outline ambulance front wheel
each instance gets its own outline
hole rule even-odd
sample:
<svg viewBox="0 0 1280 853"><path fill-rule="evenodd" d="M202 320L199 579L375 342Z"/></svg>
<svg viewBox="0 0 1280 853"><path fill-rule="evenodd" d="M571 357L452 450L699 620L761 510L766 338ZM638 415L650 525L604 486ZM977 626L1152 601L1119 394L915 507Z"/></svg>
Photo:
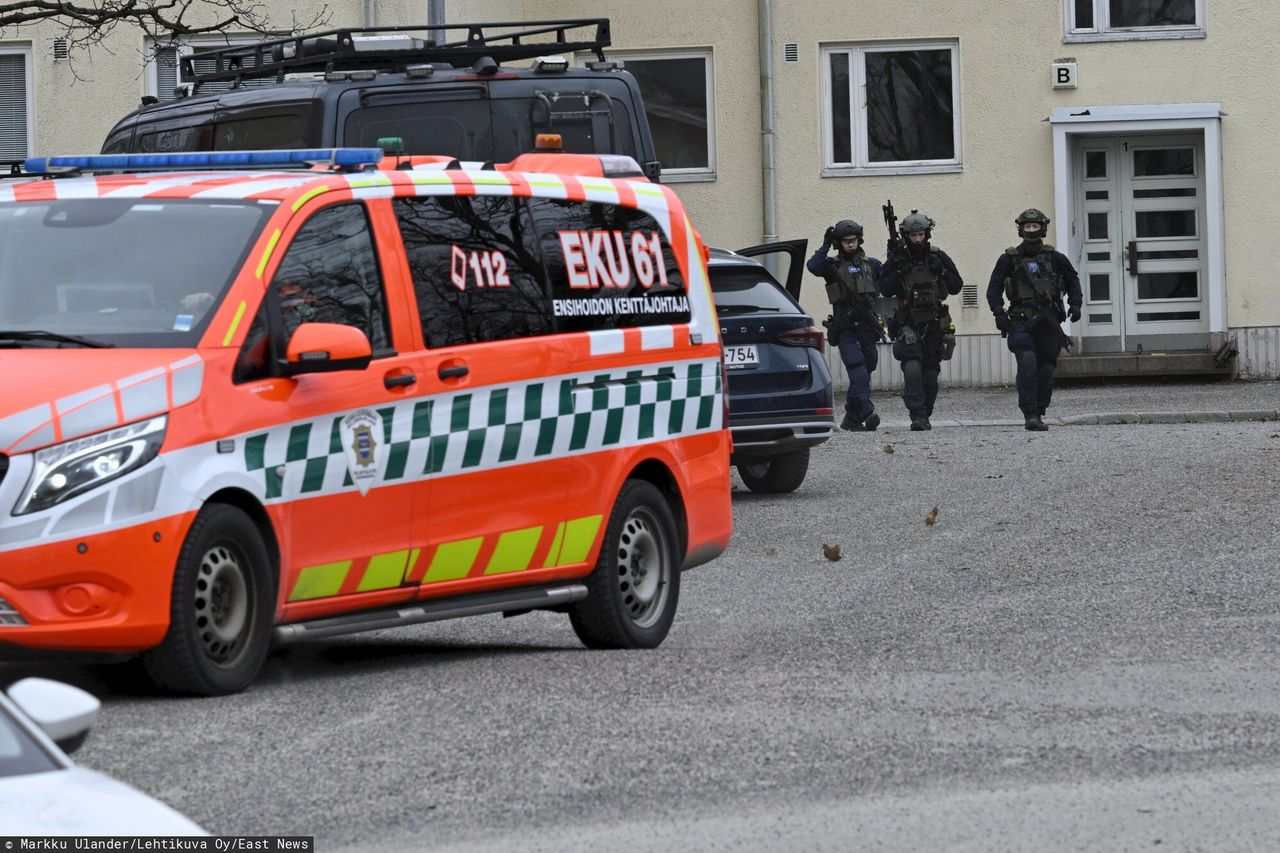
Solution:
<svg viewBox="0 0 1280 853"><path fill-rule="evenodd" d="M657 487L646 481L629 480L624 485L612 510L596 567L586 581L589 596L571 606L570 619L577 636L588 648L655 648L664 640L672 624L677 607L680 577L676 526L667 499Z"/></svg>
<svg viewBox="0 0 1280 853"><path fill-rule="evenodd" d="M176 692L209 695L230 694L244 689L256 677L268 653L274 606L274 588L267 549L254 522L240 509L224 504L209 504L197 515L181 549L172 586L169 630L160 645L142 655L149 676L160 686Z"/></svg>

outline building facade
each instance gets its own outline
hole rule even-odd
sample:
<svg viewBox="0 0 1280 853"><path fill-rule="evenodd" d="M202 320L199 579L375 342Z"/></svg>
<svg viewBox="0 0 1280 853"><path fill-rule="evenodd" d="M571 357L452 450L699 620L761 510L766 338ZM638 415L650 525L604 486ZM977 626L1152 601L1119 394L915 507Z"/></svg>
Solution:
<svg viewBox="0 0 1280 853"><path fill-rule="evenodd" d="M1086 300L1083 319L1069 330L1077 353L1117 356L1142 371L1160 372L1181 354L1224 354L1234 347L1236 375L1247 378L1280 377L1280 256L1264 244L1280 223L1280 179L1269 164L1280 130L1270 94L1280 71L1262 34L1280 25L1280 8L1264 0L1017 0L988 9L939 0L846 2L827 0L707 0L695 7L673 0L633 3L574 0L454 0L445 4L447 22L610 17L613 49L641 82L666 180L681 194L708 242L728 248L802 237L815 241L837 219L853 218L865 225L869 250L883 250L882 205L891 198L900 216L917 207L937 221L933 240L954 258L967 284L952 312L962 338L943 381L978 384L1011 383L1015 365L994 328L984 295L999 253L1017 241L1013 219L1024 207L1039 207L1051 216L1050 239L1079 269ZM0 32L0 157L96 150L110 125L146 95L164 95L174 81L173 56L198 44L165 45L157 57L139 33L122 27L90 54L59 57L50 26ZM394 25L426 21L426 2L365 2L330 6L329 26ZM828 314L822 288L806 287L802 301L817 318ZM897 383L893 359L885 357L874 381L883 388ZM296 16L322 8L301 0Z"/></svg>

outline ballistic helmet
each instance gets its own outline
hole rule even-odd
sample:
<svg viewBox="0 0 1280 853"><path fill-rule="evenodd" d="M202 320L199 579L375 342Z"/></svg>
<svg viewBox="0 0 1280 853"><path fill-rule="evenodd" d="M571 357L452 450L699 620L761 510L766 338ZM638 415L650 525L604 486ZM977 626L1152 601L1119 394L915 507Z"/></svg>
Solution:
<svg viewBox="0 0 1280 853"><path fill-rule="evenodd" d="M1032 222L1038 223L1041 227L1040 235L1041 239L1045 236L1050 220L1046 215L1039 210L1034 208L1030 208L1021 212L1015 220L1018 230L1019 236L1025 238L1025 225Z"/></svg>
<svg viewBox="0 0 1280 853"><path fill-rule="evenodd" d="M851 236L857 237L861 241L863 240L864 230L862 226L855 221L847 219L837 222L833 227L833 235L837 242Z"/></svg>
<svg viewBox="0 0 1280 853"><path fill-rule="evenodd" d="M927 241L931 236L932 227L936 224L931 218L913 208L910 213L903 218L899 227L900 233L904 239L911 233L923 231Z"/></svg>

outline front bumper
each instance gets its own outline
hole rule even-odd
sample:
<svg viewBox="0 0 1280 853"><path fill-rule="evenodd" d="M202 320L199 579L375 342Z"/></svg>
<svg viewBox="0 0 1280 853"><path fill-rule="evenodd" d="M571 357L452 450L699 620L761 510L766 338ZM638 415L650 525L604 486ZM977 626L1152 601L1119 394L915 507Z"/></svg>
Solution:
<svg viewBox="0 0 1280 853"><path fill-rule="evenodd" d="M158 645L168 630L173 576L182 541L194 515L172 516L99 534L0 552L0 653L0 659L30 659L32 650L128 654Z"/></svg>

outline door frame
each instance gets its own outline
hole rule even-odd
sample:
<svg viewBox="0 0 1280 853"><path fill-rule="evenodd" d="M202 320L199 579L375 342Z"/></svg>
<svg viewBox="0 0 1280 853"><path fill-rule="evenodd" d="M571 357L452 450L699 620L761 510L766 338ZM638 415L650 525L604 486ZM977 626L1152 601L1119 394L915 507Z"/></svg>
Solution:
<svg viewBox="0 0 1280 853"><path fill-rule="evenodd" d="M1225 230L1220 103L1201 104L1160 104L1053 108L1049 117L1053 133L1055 216L1059 226L1057 239L1071 259L1079 258L1085 232L1075 221L1077 179L1073 155L1073 142L1084 136L1120 136L1133 134L1201 132L1204 146L1206 235L1205 261L1210 340L1215 347L1225 340L1227 329L1227 305L1225 289ZM1080 331L1069 325L1068 332L1078 339Z"/></svg>

